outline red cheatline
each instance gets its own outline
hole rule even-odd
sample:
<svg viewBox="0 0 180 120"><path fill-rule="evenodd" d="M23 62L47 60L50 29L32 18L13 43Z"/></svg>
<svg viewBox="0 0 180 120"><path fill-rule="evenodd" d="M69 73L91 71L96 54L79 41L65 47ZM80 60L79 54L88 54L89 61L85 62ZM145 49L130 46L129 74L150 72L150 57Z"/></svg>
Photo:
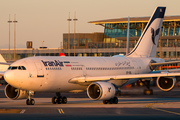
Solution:
<svg viewBox="0 0 180 120"><path fill-rule="evenodd" d="M71 67L73 65L64 65L67 67Z"/></svg>

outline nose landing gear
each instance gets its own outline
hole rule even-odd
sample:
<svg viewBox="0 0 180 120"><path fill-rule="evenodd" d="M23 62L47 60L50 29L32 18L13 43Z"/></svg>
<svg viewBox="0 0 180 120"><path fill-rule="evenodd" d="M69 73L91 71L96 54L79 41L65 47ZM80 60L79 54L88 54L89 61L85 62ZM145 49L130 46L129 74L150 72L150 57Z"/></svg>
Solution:
<svg viewBox="0 0 180 120"><path fill-rule="evenodd" d="M34 94L34 91L30 91L32 90L28 91L27 90L28 98L26 101L26 104L29 105L34 105L35 104L35 100L33 99L32 98Z"/></svg>
<svg viewBox="0 0 180 120"><path fill-rule="evenodd" d="M55 104L66 104L67 103L67 99L64 95L64 97L61 96L60 92L57 92L56 95L57 96L52 98L52 103Z"/></svg>

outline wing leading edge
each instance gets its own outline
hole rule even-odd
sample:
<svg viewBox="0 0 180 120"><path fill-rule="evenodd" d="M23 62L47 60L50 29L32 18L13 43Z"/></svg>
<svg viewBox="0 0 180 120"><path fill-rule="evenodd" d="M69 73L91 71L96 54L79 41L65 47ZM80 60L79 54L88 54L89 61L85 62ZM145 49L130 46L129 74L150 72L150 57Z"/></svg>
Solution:
<svg viewBox="0 0 180 120"><path fill-rule="evenodd" d="M68 81L71 83L80 84L84 83L88 83L102 81L116 80L120 80L135 79L143 79L155 77L167 77L180 76L180 73L173 73L166 72L162 73L158 73L142 74L122 75L109 76L105 76L89 77L79 77L73 78L70 80Z"/></svg>

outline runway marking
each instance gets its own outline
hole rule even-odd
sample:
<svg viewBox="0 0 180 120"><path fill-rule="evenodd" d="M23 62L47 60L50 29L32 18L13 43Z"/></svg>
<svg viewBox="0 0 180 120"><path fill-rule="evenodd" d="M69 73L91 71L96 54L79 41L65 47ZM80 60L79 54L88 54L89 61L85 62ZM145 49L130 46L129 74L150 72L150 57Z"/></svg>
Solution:
<svg viewBox="0 0 180 120"><path fill-rule="evenodd" d="M58 109L59 113L61 114L65 114L63 110L64 109Z"/></svg>
<svg viewBox="0 0 180 120"><path fill-rule="evenodd" d="M153 108L150 109L155 109L156 110L165 112L173 114L180 115L180 113L178 113L174 112L161 109L151 107Z"/></svg>
<svg viewBox="0 0 180 120"><path fill-rule="evenodd" d="M19 113L22 114L27 110L24 109Z"/></svg>
<svg viewBox="0 0 180 120"><path fill-rule="evenodd" d="M180 113L170 111L157 108L152 107L152 105L157 104L165 104L163 103L151 103L146 106L144 107L149 108L160 111L173 114L180 115Z"/></svg>
<svg viewBox="0 0 180 120"><path fill-rule="evenodd" d="M19 113L23 110L19 109L0 109L0 114L3 113Z"/></svg>

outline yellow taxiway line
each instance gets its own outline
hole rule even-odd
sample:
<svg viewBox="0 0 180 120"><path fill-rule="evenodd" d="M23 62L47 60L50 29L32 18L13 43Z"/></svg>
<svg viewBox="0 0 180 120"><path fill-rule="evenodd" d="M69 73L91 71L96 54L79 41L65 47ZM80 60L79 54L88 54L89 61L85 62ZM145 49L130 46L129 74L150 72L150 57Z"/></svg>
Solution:
<svg viewBox="0 0 180 120"><path fill-rule="evenodd" d="M149 108L160 111L173 114L180 115L180 113L170 111L157 108L152 107L152 105L157 104L166 104L164 103L159 103L153 102L155 103L151 103L145 106L147 108Z"/></svg>

